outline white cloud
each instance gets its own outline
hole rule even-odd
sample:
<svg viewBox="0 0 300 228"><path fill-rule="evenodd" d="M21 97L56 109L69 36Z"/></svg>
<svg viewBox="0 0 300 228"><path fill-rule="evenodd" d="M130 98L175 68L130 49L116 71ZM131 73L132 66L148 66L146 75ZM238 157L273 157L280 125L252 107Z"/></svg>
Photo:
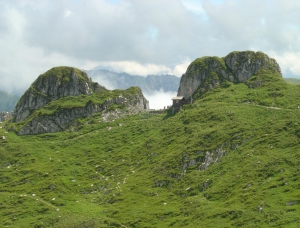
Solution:
<svg viewBox="0 0 300 228"><path fill-rule="evenodd" d="M128 74L144 76L151 75L156 75L169 74L174 75L180 78L182 74L184 74L191 61L189 58L185 58L182 62L177 64L173 67L169 67L164 65L154 64L142 64L134 61L130 61L108 62L87 62L83 68L86 69L92 69L92 67L87 67L90 66L98 66L94 68L105 69L106 69L121 73L124 72L128 73Z"/></svg>
<svg viewBox="0 0 300 228"><path fill-rule="evenodd" d="M64 17L68 17L73 13L69 10L66 10L64 13Z"/></svg>
<svg viewBox="0 0 300 228"><path fill-rule="evenodd" d="M283 53L285 54L281 54L275 53L274 52L270 54L273 56L271 57L275 58L280 66L282 71L283 77L290 77L292 76L300 78L300 52L296 53L288 52ZM291 72L294 75L290 75Z"/></svg>
<svg viewBox="0 0 300 228"><path fill-rule="evenodd" d="M206 14L205 11L202 6L201 1L195 0L181 0L182 3L186 9L196 14L204 15Z"/></svg>
<svg viewBox="0 0 300 228"><path fill-rule="evenodd" d="M173 70L172 74L180 77L181 76L186 72L186 70L191 63L192 61L188 58L186 58L183 62L176 65L175 66Z"/></svg>
<svg viewBox="0 0 300 228"><path fill-rule="evenodd" d="M151 64L141 64L137 62L133 61L114 61L110 62L102 62L99 64L101 68L106 69L113 69L117 72L125 72L129 74L136 75L146 76L150 74L163 74L168 73L172 70L171 69L163 65Z"/></svg>
<svg viewBox="0 0 300 228"><path fill-rule="evenodd" d="M262 0L258 1L248 0L239 1L229 0L97 0L82 1L66 0L61 1L55 0L32 1L28 0L0 1L0 89L11 90L17 90L26 89L38 75L55 66L62 65L70 65L78 68L89 69L99 65L114 71L125 72L137 75L160 74L168 73L182 76L190 62L199 57L206 56L224 56L232 51L255 50L263 51L278 60L283 72L289 73L295 76L300 76L299 64L300 42L300 31L299 27L300 15L300 1Z"/></svg>
<svg viewBox="0 0 300 228"><path fill-rule="evenodd" d="M162 109L172 105L172 101L171 98L176 96L177 94L177 92L165 92L162 90L158 91L153 92L155 93L149 94L144 94L144 95L149 102L150 109Z"/></svg>
<svg viewBox="0 0 300 228"><path fill-rule="evenodd" d="M132 75L138 75L143 76L152 75L171 74L180 77L186 71L187 67L190 63L190 59L185 59L182 63L178 63L180 64L174 66L174 68L165 66L166 65L150 64L143 64L133 61L123 61L101 62L88 62L89 64L84 66L86 66L95 64L99 65L95 68L108 69L117 72L125 72ZM83 68L86 69L92 69L90 68Z"/></svg>

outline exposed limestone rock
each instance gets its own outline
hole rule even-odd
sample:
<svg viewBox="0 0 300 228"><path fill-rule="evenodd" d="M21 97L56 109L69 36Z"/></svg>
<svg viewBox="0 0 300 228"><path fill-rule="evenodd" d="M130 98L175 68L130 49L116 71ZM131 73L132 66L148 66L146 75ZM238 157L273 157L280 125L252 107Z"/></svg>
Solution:
<svg viewBox="0 0 300 228"><path fill-rule="evenodd" d="M110 99L106 102L106 106L108 106L111 104L126 104L127 108L124 110L117 109L115 110L104 110L102 113L102 118L104 122L109 122L119 118L121 118L125 116L135 114L141 112L141 110L149 110L149 103L144 97L142 93L136 94L136 95L134 99L127 97L129 98L123 97L119 97L115 99Z"/></svg>
<svg viewBox="0 0 300 228"><path fill-rule="evenodd" d="M291 206L296 204L300 204L300 200L296 200L292 201L286 202L286 206Z"/></svg>
<svg viewBox="0 0 300 228"><path fill-rule="evenodd" d="M185 170L189 167L197 165L199 171L206 170L209 166L221 161L221 158L227 154L230 150L234 150L243 144L251 138L248 138L250 137L242 139L239 143L231 144L233 143L224 143L215 149L211 150L203 151L197 151L193 159L183 153L182 154L182 165L180 169Z"/></svg>
<svg viewBox="0 0 300 228"><path fill-rule="evenodd" d="M136 113L145 110L149 109L149 103L144 97L140 89L137 89L138 92L134 94L115 97L116 98L110 98L99 104L95 103L89 102L83 107L64 108L58 109L55 113L47 115L46 114L41 116L37 115L33 119L29 121L22 127L18 133L20 135L38 134L45 133L57 132L69 129L75 125L73 121L79 118L91 116L92 114L103 111L106 113L114 112L121 113L129 112ZM106 109L113 104L120 105L124 105L125 109L123 111L119 110L114 110L110 111ZM121 115L114 118L115 119L124 116L120 114ZM104 117L104 121L108 121Z"/></svg>
<svg viewBox="0 0 300 228"><path fill-rule="evenodd" d="M24 120L35 110L39 108L44 106L50 102L58 99L62 97L71 96L77 96L81 94L85 94L88 95L101 90L106 90L106 88L96 83L91 80L86 73L78 69L70 67L56 67L51 69L45 73L39 76L37 79L24 94L19 101L15 108L13 118L14 122L19 122Z"/></svg>
<svg viewBox="0 0 300 228"><path fill-rule="evenodd" d="M58 110L58 112L53 115L45 115L40 117L38 116L31 121L30 121L25 125L22 127L18 134L21 135L37 134L55 132L62 131L67 129L71 126L68 125L75 119L88 116L98 111L104 110L98 105L95 105L91 103L90 103L85 107L78 107L70 109L62 109Z"/></svg>
<svg viewBox="0 0 300 228"><path fill-rule="evenodd" d="M203 170L207 169L210 165L220 161L222 157L226 154L223 148L219 148L211 152L207 151L205 156L205 160L199 165L198 170Z"/></svg>
<svg viewBox="0 0 300 228"><path fill-rule="evenodd" d="M280 68L276 60L270 58L265 54L261 52L246 51L242 52L233 52L222 58L216 57L205 57L199 58L192 62L187 69L186 73L182 76L177 96L184 96L187 100L191 95L190 89L194 93L200 86L201 92L205 92L211 89L219 86L225 81L229 81L235 83L242 83L247 81L251 76L264 71L281 74ZM255 83L248 84L248 86L253 88L259 86L264 82L260 81L255 81Z"/></svg>
<svg viewBox="0 0 300 228"><path fill-rule="evenodd" d="M12 117L12 113L11 113L4 111L2 112L0 112L0 121L4 121Z"/></svg>
<svg viewBox="0 0 300 228"><path fill-rule="evenodd" d="M76 130L82 123L76 119L81 118L88 117L98 112L103 112L107 114L114 112L122 113L122 115L117 115L114 119L124 116L123 114L134 113L149 109L149 103L143 95L140 87L132 87L126 90L117 90L111 91L91 80L86 73L75 68L69 67L55 67L38 77L35 81L20 99L15 109L9 129L13 131L17 131L19 135L38 134L56 132L66 130ZM14 123L19 122L17 128ZM104 121L109 121L104 118Z"/></svg>
<svg viewBox="0 0 300 228"><path fill-rule="evenodd" d="M211 165L215 163L220 161L223 156L226 155L226 150L223 145L218 148L214 150L208 151L198 151L198 156L195 158L191 159L187 157L183 156L182 161L182 170L186 170L189 167L196 165L198 165L198 170L204 170L208 168Z"/></svg>

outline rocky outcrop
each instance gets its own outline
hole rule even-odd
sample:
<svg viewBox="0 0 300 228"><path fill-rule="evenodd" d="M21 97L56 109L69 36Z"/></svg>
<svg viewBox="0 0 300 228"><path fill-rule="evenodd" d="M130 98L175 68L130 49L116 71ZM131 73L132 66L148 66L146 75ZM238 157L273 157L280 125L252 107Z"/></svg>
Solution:
<svg viewBox="0 0 300 228"><path fill-rule="evenodd" d="M104 107L93 103L89 103L84 107L78 107L70 109L60 109L53 115L48 115L38 116L33 119L25 124L20 130L18 134L21 135L25 135L36 134L56 132L62 131L68 129L72 126L72 121L79 118L89 116L97 112L102 111Z"/></svg>
<svg viewBox="0 0 300 228"><path fill-rule="evenodd" d="M2 112L0 112L0 121L4 121L10 118L11 118L12 114L12 113L4 111Z"/></svg>
<svg viewBox="0 0 300 228"><path fill-rule="evenodd" d="M56 67L51 69L45 73L39 76L36 80L24 94L19 101L16 106L14 110L13 121L18 122L25 120L33 111L42 107L54 100L56 100L62 97L71 96L77 96L81 94L89 95L96 91L106 90L106 88L96 83L91 80L86 73L78 69L70 67Z"/></svg>
<svg viewBox="0 0 300 228"><path fill-rule="evenodd" d="M117 113L135 113L149 109L149 103L143 95L140 87L132 87L126 90L117 90L111 91L91 80L86 73L75 68L69 67L56 67L39 76L21 98L15 108L9 129L15 131L20 135L38 134L45 133L50 133L62 131L69 129L74 129L74 126L79 126L81 121L75 121L79 118L89 117L98 112L102 112L107 115L112 112ZM110 118L103 117L104 121L109 121ZM114 119L120 117L125 115L117 115Z"/></svg>
<svg viewBox="0 0 300 228"><path fill-rule="evenodd" d="M198 170L201 171L206 170L209 166L221 161L221 158L226 155L229 151L237 149L238 147L242 145L250 139L250 137L246 137L248 138L244 138L238 142L232 143L230 143L226 142L221 145L215 149L211 150L201 151L195 151L196 156L193 157L195 158L191 158L183 153L182 154L182 165L180 169L185 170L189 167L197 165L198 166Z"/></svg>
<svg viewBox="0 0 300 228"><path fill-rule="evenodd" d="M112 119L115 119L123 116L130 111L131 114L139 112L145 110L149 109L149 102L146 100L141 91L138 87L133 87L128 89L129 90L135 91L135 92L122 95L122 91L120 91L120 95L113 97L109 98L102 102L96 103L89 101L83 106L79 107L65 108L61 108L57 109L54 113L48 114L39 115L39 113L33 113L35 114L24 126L22 126L18 133L20 135L26 135L46 133L50 133L62 131L70 129L76 125L75 120L79 118L88 117L98 112L103 112L107 114L112 113L118 113L119 115ZM118 105L123 109L110 109L111 105ZM105 117L103 121L108 121Z"/></svg>
<svg viewBox="0 0 300 228"><path fill-rule="evenodd" d="M277 62L262 52L245 51L243 52L232 52L225 57L221 58L217 57L205 57L199 58L192 62L187 69L186 73L182 76L177 96L184 96L186 99L190 97L192 93L196 91L200 87L202 92L215 88L225 81L229 81L235 83L242 83L247 81L252 76L259 73L277 73L281 75L281 71ZM261 85L263 83L258 81L257 86Z"/></svg>

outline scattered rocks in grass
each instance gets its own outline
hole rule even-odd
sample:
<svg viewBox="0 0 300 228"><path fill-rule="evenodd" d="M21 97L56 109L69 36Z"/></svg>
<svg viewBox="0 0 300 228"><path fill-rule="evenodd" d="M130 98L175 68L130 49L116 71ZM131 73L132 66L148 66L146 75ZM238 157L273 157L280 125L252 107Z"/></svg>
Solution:
<svg viewBox="0 0 300 228"><path fill-rule="evenodd" d="M244 191L245 190L249 188L254 184L252 182L250 183L244 187Z"/></svg>
<svg viewBox="0 0 300 228"><path fill-rule="evenodd" d="M295 201L290 201L286 203L286 206L291 206L296 204L300 204L300 200L293 200Z"/></svg>
<svg viewBox="0 0 300 228"><path fill-rule="evenodd" d="M48 188L51 190L54 190L56 188L54 184L51 184L51 186L50 184Z"/></svg>
<svg viewBox="0 0 300 228"><path fill-rule="evenodd" d="M205 190L206 190L210 184L210 182L208 178L203 184L204 191Z"/></svg>

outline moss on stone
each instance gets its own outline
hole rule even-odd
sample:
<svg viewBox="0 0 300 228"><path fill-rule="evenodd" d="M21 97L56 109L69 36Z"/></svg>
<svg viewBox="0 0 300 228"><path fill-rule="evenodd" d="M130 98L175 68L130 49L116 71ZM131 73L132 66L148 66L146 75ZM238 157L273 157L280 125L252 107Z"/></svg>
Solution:
<svg viewBox="0 0 300 228"><path fill-rule="evenodd" d="M85 82L87 82L88 78L87 74L79 69L73 67L63 66L58 66L60 67L55 67L49 70L40 76L44 78L51 77L55 77L61 81L64 82L69 82L71 77L73 73L74 74L78 77L80 81Z"/></svg>

